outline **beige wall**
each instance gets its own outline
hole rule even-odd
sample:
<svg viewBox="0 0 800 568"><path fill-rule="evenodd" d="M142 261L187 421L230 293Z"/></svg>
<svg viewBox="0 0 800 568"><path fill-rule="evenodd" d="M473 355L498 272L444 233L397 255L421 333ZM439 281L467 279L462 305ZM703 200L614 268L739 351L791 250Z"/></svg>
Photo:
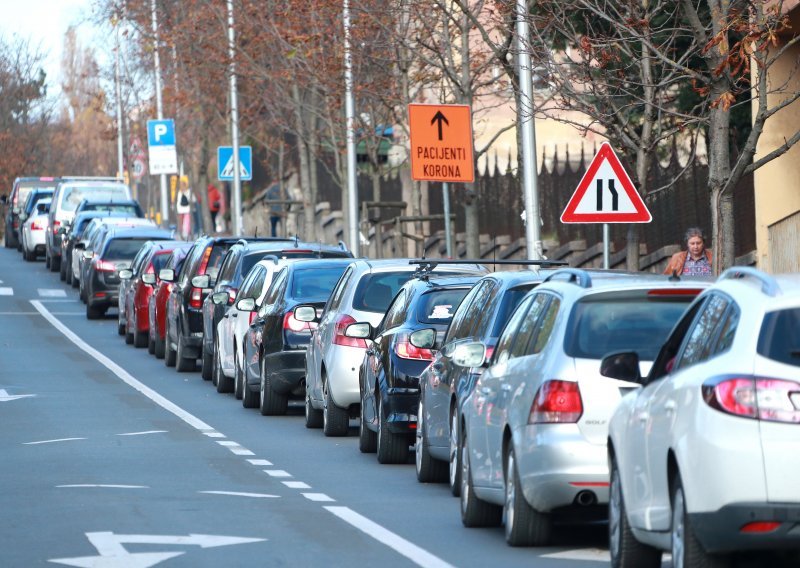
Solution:
<svg viewBox="0 0 800 568"><path fill-rule="evenodd" d="M758 267L767 271L772 271L773 267L770 259L769 226L774 224L800 211L800 146L796 145L787 153L756 170L754 180L755 191L756 239L758 255ZM768 153L796 133L800 124L800 100L784 109L767 121L757 147L756 159ZM769 90L780 88L780 92L776 92L768 97L768 103L770 107L777 103L789 93L800 91L800 75L797 68L797 62L800 57L800 46L795 46L769 70ZM798 250L800 243L773 243L773 245Z"/></svg>

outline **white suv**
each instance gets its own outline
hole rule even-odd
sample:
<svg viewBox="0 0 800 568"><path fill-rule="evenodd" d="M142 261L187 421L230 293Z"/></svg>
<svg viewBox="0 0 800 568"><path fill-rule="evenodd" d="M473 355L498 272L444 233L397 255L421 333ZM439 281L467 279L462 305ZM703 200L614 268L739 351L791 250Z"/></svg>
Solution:
<svg viewBox="0 0 800 568"><path fill-rule="evenodd" d="M637 373L638 354L630 352L608 356L603 363L604 375L637 382L644 386L625 397L610 421L608 444L611 481L610 494L610 547L613 567L647 568L660 566L662 551L672 551L674 566L725 566L731 552L750 549L800 549L800 305L800 275L771 276L751 268L731 268L693 303L666 341L646 378Z"/></svg>

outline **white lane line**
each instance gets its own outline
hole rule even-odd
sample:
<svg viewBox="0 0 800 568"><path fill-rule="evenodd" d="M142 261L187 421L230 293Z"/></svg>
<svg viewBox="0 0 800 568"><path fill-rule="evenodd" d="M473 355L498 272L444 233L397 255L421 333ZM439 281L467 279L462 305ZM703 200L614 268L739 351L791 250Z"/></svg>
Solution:
<svg viewBox="0 0 800 568"><path fill-rule="evenodd" d="M265 459L248 459L247 461L251 464L257 466L271 466L274 464L273 463Z"/></svg>
<svg viewBox="0 0 800 568"><path fill-rule="evenodd" d="M283 481L282 483L289 488L296 489L311 489L311 486L310 486L304 482L298 481Z"/></svg>
<svg viewBox="0 0 800 568"><path fill-rule="evenodd" d="M152 430L150 431L146 431L126 433L116 434L119 436L132 436L147 435L161 433L167 433L167 431L165 430Z"/></svg>
<svg viewBox="0 0 800 568"><path fill-rule="evenodd" d="M6 316L19 315L38 315L38 312L32 311L30 312L0 312L0 315Z"/></svg>
<svg viewBox="0 0 800 568"><path fill-rule="evenodd" d="M237 442L228 440L224 440L226 441L218 441L217 444L218 444L225 447L240 447L240 446Z"/></svg>
<svg viewBox="0 0 800 568"><path fill-rule="evenodd" d="M292 475L287 472L283 470L262 470L267 474L272 477L292 477Z"/></svg>
<svg viewBox="0 0 800 568"><path fill-rule="evenodd" d="M86 440L86 438L80 437L75 437L71 438L55 439L23 443L23 445L35 445L60 442L80 440Z"/></svg>
<svg viewBox="0 0 800 568"><path fill-rule="evenodd" d="M541 555L542 558L548 558L566 560L587 561L606 562L610 562L610 554L608 550L589 548L591 549L582 549L565 551L549 554Z"/></svg>
<svg viewBox="0 0 800 568"><path fill-rule="evenodd" d="M117 376L124 382L163 408L194 428L202 432L215 431L212 427L186 411L142 383L109 358L90 346L63 324L48 311L40 301L31 299L31 303L38 312L79 348L94 358Z"/></svg>
<svg viewBox="0 0 800 568"><path fill-rule="evenodd" d="M238 447L240 448L230 448L230 450L234 455L243 456L250 456L255 455L254 452L242 447Z"/></svg>
<svg viewBox="0 0 800 568"><path fill-rule="evenodd" d="M204 432L204 435L211 438L223 438L227 437L224 434L214 431L210 432Z"/></svg>
<svg viewBox="0 0 800 568"><path fill-rule="evenodd" d="M346 522L374 539L399 553L423 568L454 568L450 564L412 543L359 514L347 507L337 506L325 506L324 508Z"/></svg>
<svg viewBox="0 0 800 568"><path fill-rule="evenodd" d="M149 489L149 486L137 485L106 484L68 484L66 485L57 485L56 488L108 488L131 489Z"/></svg>
<svg viewBox="0 0 800 568"><path fill-rule="evenodd" d="M13 294L13 288L9 287L0 287L0 296L12 296Z"/></svg>
<svg viewBox="0 0 800 568"><path fill-rule="evenodd" d="M39 296L43 297L52 298L65 298L67 295L65 290L61 289L43 289L39 288L41 289L37 289Z"/></svg>
<svg viewBox="0 0 800 568"><path fill-rule="evenodd" d="M197 493L206 494L247 497L256 498L280 498L280 496L276 495L256 493L239 492L223 491L200 491Z"/></svg>
<svg viewBox="0 0 800 568"><path fill-rule="evenodd" d="M318 502L334 502L336 500L322 493L301 493L304 497L311 501Z"/></svg>

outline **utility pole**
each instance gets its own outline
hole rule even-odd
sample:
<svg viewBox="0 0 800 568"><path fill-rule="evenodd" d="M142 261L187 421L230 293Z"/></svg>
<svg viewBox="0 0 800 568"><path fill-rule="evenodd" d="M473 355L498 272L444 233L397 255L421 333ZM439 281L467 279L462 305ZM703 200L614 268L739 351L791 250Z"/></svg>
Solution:
<svg viewBox="0 0 800 568"><path fill-rule="evenodd" d="M154 55L155 77L156 108L157 114L157 119L163 120L163 105L161 87L161 75L159 53L159 42L156 0L151 0L152 18L152 27L154 38ZM167 182L165 174L160 174L160 189L162 225L167 227L169 219L169 202L167 190Z"/></svg>
<svg viewBox="0 0 800 568"><path fill-rule="evenodd" d="M233 231L235 235L239 235L243 232L242 219L241 186L241 175L239 155L238 105L235 60L235 46L233 0L227 0L228 22L228 42L230 63L229 64L229 73L231 112L231 133L232 141L234 174L232 191L233 195L232 219L233 225Z"/></svg>
<svg viewBox="0 0 800 568"><path fill-rule="evenodd" d="M122 102L121 87L120 58L120 49L119 30L120 20L115 16L113 22L115 30L115 75L117 107L117 131L118 129L117 142L118 177L123 179L124 173L123 138Z"/></svg>
<svg viewBox="0 0 800 568"><path fill-rule="evenodd" d="M355 106L353 88L352 59L351 46L351 26L349 0L343 0L344 41L345 65L345 83L347 158L348 217L350 248L355 257L359 257L360 244L358 226L358 201L355 134Z"/></svg>

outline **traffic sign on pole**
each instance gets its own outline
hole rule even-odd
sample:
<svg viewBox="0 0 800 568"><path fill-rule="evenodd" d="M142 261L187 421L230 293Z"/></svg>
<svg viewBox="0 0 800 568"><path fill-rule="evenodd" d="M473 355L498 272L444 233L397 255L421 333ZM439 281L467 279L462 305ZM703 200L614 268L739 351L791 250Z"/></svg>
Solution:
<svg viewBox="0 0 800 568"><path fill-rule="evenodd" d="M172 174L178 172L174 122L172 119L164 119L160 120L147 120L147 127L148 133L149 167L150 173L154 175L163 174Z"/></svg>
<svg viewBox="0 0 800 568"><path fill-rule="evenodd" d="M471 113L469 105L447 105L409 104L409 115L412 179L419 181L461 182L470 183L474 181L473 137Z"/></svg>
<svg viewBox="0 0 800 568"><path fill-rule="evenodd" d="M234 171L233 146L219 146L217 151L218 175L218 180L223 181L234 181ZM240 179L244 181L248 181L252 179L252 150L251 146L239 146Z"/></svg>
<svg viewBox="0 0 800 568"><path fill-rule="evenodd" d="M648 223L652 221L652 216L611 146L604 141L588 168L562 214L560 219L564 223Z"/></svg>

